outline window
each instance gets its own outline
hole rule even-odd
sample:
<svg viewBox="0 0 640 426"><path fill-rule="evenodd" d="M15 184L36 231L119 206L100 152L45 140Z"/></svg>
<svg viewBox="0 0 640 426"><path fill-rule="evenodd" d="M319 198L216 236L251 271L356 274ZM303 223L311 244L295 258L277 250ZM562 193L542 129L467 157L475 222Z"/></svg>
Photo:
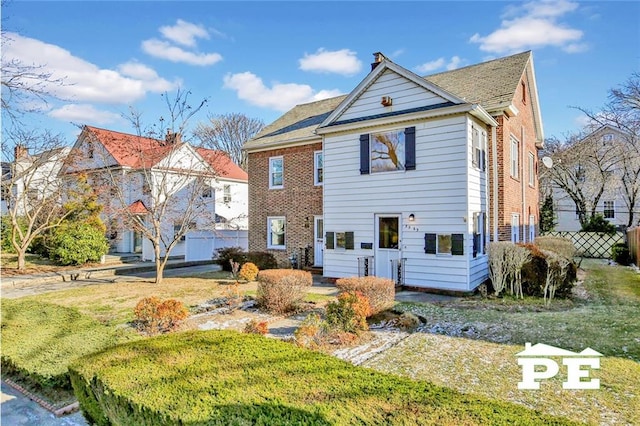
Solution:
<svg viewBox="0 0 640 426"><path fill-rule="evenodd" d="M474 127L472 130L472 142L473 154L472 162L474 167L484 171L486 170L485 152L486 140L486 133L482 132L478 129Z"/></svg>
<svg viewBox="0 0 640 426"><path fill-rule="evenodd" d="M451 234L438 234L437 239L437 254L452 254L452 238Z"/></svg>
<svg viewBox="0 0 640 426"><path fill-rule="evenodd" d="M614 219L615 217L615 205L614 201L604 201L604 209L603 213L605 219Z"/></svg>
<svg viewBox="0 0 640 426"><path fill-rule="evenodd" d="M602 136L602 141L605 142L609 142L613 141L614 135L611 133L607 133Z"/></svg>
<svg viewBox="0 0 640 426"><path fill-rule="evenodd" d="M92 143L90 142L88 142L87 145L87 154L88 158L94 158L94 147Z"/></svg>
<svg viewBox="0 0 640 426"><path fill-rule="evenodd" d="M585 168L579 164L575 167L575 178L576 182L580 183L584 183L586 179L586 177Z"/></svg>
<svg viewBox="0 0 640 426"><path fill-rule="evenodd" d="M533 187L534 185L535 187L535 157L533 153L529 152L528 157L528 161L529 171L528 169L529 175L529 185Z"/></svg>
<svg viewBox="0 0 640 426"><path fill-rule="evenodd" d="M195 222L191 222L187 224L183 234L180 236L179 240L181 241L185 241L185 235L189 230L193 230L196 229L196 224ZM174 223L174 239L177 238L181 231L182 227L182 223Z"/></svg>
<svg viewBox="0 0 640 426"><path fill-rule="evenodd" d="M476 212L473 217L474 221L473 223L474 231L473 250L473 256L475 257L479 254L485 254L485 249L486 219L486 214L483 212Z"/></svg>
<svg viewBox="0 0 640 426"><path fill-rule="evenodd" d="M223 202L226 204L230 203L232 199L231 194L231 185L227 184L223 186Z"/></svg>
<svg viewBox="0 0 640 426"><path fill-rule="evenodd" d="M405 135L404 131L391 131L393 132L377 133L371 134L370 145L371 173L392 171L405 169Z"/></svg>
<svg viewBox="0 0 640 426"><path fill-rule="evenodd" d="M385 249L397 249L399 242L399 217L378 217L378 248Z"/></svg>
<svg viewBox="0 0 640 426"><path fill-rule="evenodd" d="M283 188L283 157L273 157L269 159L269 189L278 189Z"/></svg>
<svg viewBox="0 0 640 426"><path fill-rule="evenodd" d="M535 240L536 233L535 216L530 214L529 219L529 242L534 242Z"/></svg>
<svg viewBox="0 0 640 426"><path fill-rule="evenodd" d="M142 189L142 193L145 195L149 195L151 194L151 190L149 182L145 179L147 178L143 178Z"/></svg>
<svg viewBox="0 0 640 426"><path fill-rule="evenodd" d="M323 181L323 155L322 151L315 151L314 154L314 185L322 185Z"/></svg>
<svg viewBox="0 0 640 426"><path fill-rule="evenodd" d="M267 247L273 249L286 249L286 222L284 217L268 217L267 230Z"/></svg>
<svg viewBox="0 0 640 426"><path fill-rule="evenodd" d="M512 214L511 227L511 242L516 243L520 242L520 218L519 214Z"/></svg>
<svg viewBox="0 0 640 426"><path fill-rule="evenodd" d="M338 232L335 234L336 238L335 247L338 249L345 249L346 247L346 237L345 232Z"/></svg>
<svg viewBox="0 0 640 426"><path fill-rule="evenodd" d="M511 137L510 163L510 170L512 178L519 179L519 142L512 135Z"/></svg>
<svg viewBox="0 0 640 426"><path fill-rule="evenodd" d="M209 186L204 187L202 193L202 198L210 198L213 196L213 192L211 187Z"/></svg>

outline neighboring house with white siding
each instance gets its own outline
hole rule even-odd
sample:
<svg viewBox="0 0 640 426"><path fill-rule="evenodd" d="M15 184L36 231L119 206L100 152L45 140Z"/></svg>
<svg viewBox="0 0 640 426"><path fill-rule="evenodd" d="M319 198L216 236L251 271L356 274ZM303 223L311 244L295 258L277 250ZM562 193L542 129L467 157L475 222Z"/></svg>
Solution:
<svg viewBox="0 0 640 426"><path fill-rule="evenodd" d="M186 242L190 233L213 240L218 235L228 235L231 230L246 232L248 226L247 211L247 174L223 152L194 147L179 140L179 135L168 135L165 141L88 126L84 126L73 148L74 155L65 168L64 173L73 174L86 174L89 183L96 189L99 201L104 207L102 214L112 252L121 253L139 253L144 260L153 260L153 248L140 232L127 225L131 212L145 222L154 202L161 203L166 199L171 199L164 210L162 222L163 238L166 248L182 225L190 230L186 238L181 239L171 252L171 256L184 256L187 251ZM183 225L185 214L190 215L193 221ZM209 259L213 256L213 248L203 256ZM232 245L238 239L230 239L227 245ZM164 248L160 251L164 257Z"/></svg>
<svg viewBox="0 0 640 426"><path fill-rule="evenodd" d="M423 78L377 54L371 71L349 95L295 107L244 145L249 157L250 224L249 245L252 250L270 250L283 262L302 247L312 248L314 265L322 266L325 278L371 275L393 278L399 284L411 287L466 292L471 291L488 278L487 242L500 240L530 241L535 235L537 222L537 148L543 139L531 52L525 53ZM526 160L533 154L533 164Z"/></svg>

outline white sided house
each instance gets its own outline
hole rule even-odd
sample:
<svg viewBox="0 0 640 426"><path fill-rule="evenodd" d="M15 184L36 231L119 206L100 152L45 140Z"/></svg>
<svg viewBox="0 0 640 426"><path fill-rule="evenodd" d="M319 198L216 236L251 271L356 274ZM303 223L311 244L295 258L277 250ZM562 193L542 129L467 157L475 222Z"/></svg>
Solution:
<svg viewBox="0 0 640 426"><path fill-rule="evenodd" d="M149 225L153 215L161 219L162 241L161 256L165 256L166 248L181 230L189 230L184 237L179 239L170 252L171 257L184 257L188 260L200 260L211 259L215 248L234 245L240 240L245 241L247 229L247 175L223 153L193 146L179 140L179 136L169 134L165 141L88 126L84 127L73 148L75 154L67 165L66 173L84 173L96 191L100 202L104 207L102 218L107 227L107 233L112 253L138 253L143 260L154 260L152 243L139 231L126 223L133 217ZM192 248L188 247L192 237ZM162 211L158 206L165 204Z"/></svg>
<svg viewBox="0 0 640 426"><path fill-rule="evenodd" d="M382 57L371 72L318 127L316 132L323 136L324 176L324 227L325 231L324 276L336 278L363 275L387 277L409 286L454 291L470 291L488 278L488 261L485 249L487 238L488 182L486 158L487 133L498 124L480 105L467 102Z"/></svg>

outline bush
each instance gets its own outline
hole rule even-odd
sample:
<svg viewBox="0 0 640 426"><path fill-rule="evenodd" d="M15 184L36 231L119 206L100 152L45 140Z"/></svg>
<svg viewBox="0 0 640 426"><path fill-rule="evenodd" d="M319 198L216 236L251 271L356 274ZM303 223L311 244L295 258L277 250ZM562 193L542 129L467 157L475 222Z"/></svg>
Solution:
<svg viewBox="0 0 640 426"><path fill-rule="evenodd" d="M216 263L220 265L224 271L231 272L231 266L230 261L232 260L242 265L243 264L248 262L252 263L260 270L273 269L277 269L277 261L271 253L265 252L245 252L241 247L227 247L217 251Z"/></svg>
<svg viewBox="0 0 640 426"><path fill-rule="evenodd" d="M364 277L341 278L336 281L337 288L346 292L359 292L366 297L370 304L370 317L390 308L394 305L395 295L395 282L387 278L380 278L372 276Z"/></svg>
<svg viewBox="0 0 640 426"><path fill-rule="evenodd" d="M462 424L518 424L523 425L546 424L573 424L564 419L540 413L517 404L499 401L475 395L465 395L442 386L363 368L320 352L310 351L276 339L230 331L209 330L170 334L121 345L87 356L70 367L71 380L83 414L89 424L104 425L154 425L173 424L196 425L264 425L437 424L447 425Z"/></svg>
<svg viewBox="0 0 640 426"><path fill-rule="evenodd" d="M243 264L239 272L238 277L243 280L248 281L254 281L256 278L259 271L258 267L254 264L250 262L246 262L248 263Z"/></svg>
<svg viewBox="0 0 640 426"><path fill-rule="evenodd" d="M297 270L285 269L271 269L273 270L260 271L257 278L258 282L256 299L259 305L271 312L282 314L296 310L299 304L303 299L306 293L306 289L312 285L312 277L310 272Z"/></svg>
<svg viewBox="0 0 640 426"><path fill-rule="evenodd" d="M59 227L54 230L51 237L49 255L52 260L61 265L80 265L90 262L95 262L99 261L101 257L107 253L109 249L109 244L102 231L96 227L86 223L70 223Z"/></svg>
<svg viewBox="0 0 640 426"><path fill-rule="evenodd" d="M626 243L617 243L612 246L611 251L611 256L613 261L621 265L630 265L632 262L631 254L629 248Z"/></svg>
<svg viewBox="0 0 640 426"><path fill-rule="evenodd" d="M1 367L3 376L7 374L19 377L44 388L72 389L68 374L68 365L79 357L99 351L130 338L133 334L122 328L109 327L90 317L81 313L76 309L47 303L25 300L15 300L2 298L2 346Z"/></svg>
<svg viewBox="0 0 640 426"><path fill-rule="evenodd" d="M246 325L243 332L247 333L265 335L268 333L268 325L267 321L259 321L255 319L251 319Z"/></svg>
<svg viewBox="0 0 640 426"><path fill-rule="evenodd" d="M168 332L177 329L181 322L188 317L189 312L182 302L172 299L162 300L158 297L152 296L140 300L134 309L134 316L139 330L147 334L154 334Z"/></svg>
<svg viewBox="0 0 640 426"><path fill-rule="evenodd" d="M309 349L317 349L323 345L327 330L327 323L321 319L320 315L312 311L303 321L293 334L298 345Z"/></svg>
<svg viewBox="0 0 640 426"><path fill-rule="evenodd" d="M613 234L616 232L616 228L613 224L606 220L602 214L596 214L591 216L588 222L582 227L581 232L600 232L609 234Z"/></svg>
<svg viewBox="0 0 640 426"><path fill-rule="evenodd" d="M573 261L577 251L571 240L563 237L553 236L540 236L535 239L535 245L541 249L551 251L569 260Z"/></svg>
<svg viewBox="0 0 640 426"><path fill-rule="evenodd" d="M366 297L360 292L343 292L338 297L337 301L328 303L326 309L326 320L328 324L332 329L345 332L357 334L369 328L366 319L370 314L370 304Z"/></svg>

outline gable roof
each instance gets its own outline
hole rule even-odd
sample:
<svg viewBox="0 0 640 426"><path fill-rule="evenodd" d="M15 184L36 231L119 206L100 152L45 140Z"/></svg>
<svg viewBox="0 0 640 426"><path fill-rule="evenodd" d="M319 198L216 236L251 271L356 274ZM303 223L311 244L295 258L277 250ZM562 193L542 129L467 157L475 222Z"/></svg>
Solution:
<svg viewBox="0 0 640 426"><path fill-rule="evenodd" d="M84 126L83 133L94 141L100 142L120 166L136 169L152 167L166 157L175 145L169 144L161 140L89 126ZM194 149L213 169L219 177L246 181L248 177L246 173L230 159L225 152L203 148Z"/></svg>
<svg viewBox="0 0 640 426"><path fill-rule="evenodd" d="M298 142L319 137L315 134L315 130L326 118L348 95L342 95L337 97L322 100L304 104L297 105L275 121L261 130L258 134L244 144L244 149L249 151L264 148L268 148L274 145L279 145Z"/></svg>
<svg viewBox="0 0 640 426"><path fill-rule="evenodd" d="M298 143L307 142L316 138L315 131L321 124L325 125L340 114L338 108L342 109L347 108L356 96L356 92L363 90L385 69L391 69L441 96L454 104L461 102L478 105L487 112L492 113L509 110L523 76L530 71L529 80L531 87L530 91L538 142L542 144L543 134L535 78L533 72L532 51L527 51L513 55L449 71L421 77L385 58L350 94L306 104L298 105L269 125L243 146L245 150L251 151Z"/></svg>

